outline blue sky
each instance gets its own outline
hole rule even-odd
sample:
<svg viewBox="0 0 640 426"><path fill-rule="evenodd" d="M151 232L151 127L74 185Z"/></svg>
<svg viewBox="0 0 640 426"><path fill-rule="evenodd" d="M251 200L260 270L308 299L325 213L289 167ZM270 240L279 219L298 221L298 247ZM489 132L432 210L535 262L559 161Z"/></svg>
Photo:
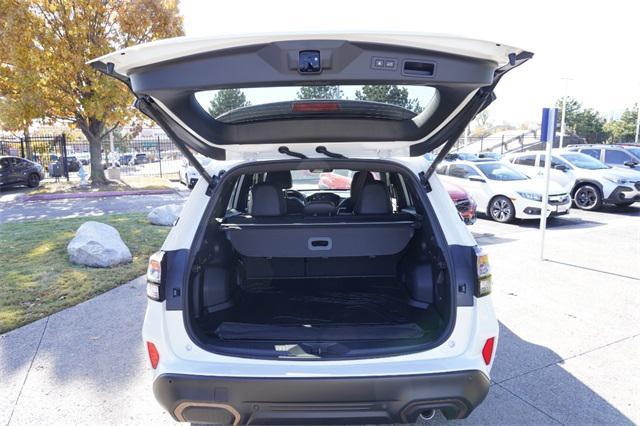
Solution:
<svg viewBox="0 0 640 426"><path fill-rule="evenodd" d="M395 31L447 33L514 45L535 52L534 59L503 79L496 91L498 99L490 108L491 120L497 122L538 122L542 107L551 105L563 92L563 77L570 77L568 93L582 101L587 106L598 109L607 116L619 114L624 107L640 101L640 35L639 30L640 0L610 0L606 2L565 0L561 1L496 1L490 0L424 1L345 1L325 0L314 2L284 0L227 2L199 0L181 0L181 10L184 15L186 35L192 36L301 31Z"/></svg>

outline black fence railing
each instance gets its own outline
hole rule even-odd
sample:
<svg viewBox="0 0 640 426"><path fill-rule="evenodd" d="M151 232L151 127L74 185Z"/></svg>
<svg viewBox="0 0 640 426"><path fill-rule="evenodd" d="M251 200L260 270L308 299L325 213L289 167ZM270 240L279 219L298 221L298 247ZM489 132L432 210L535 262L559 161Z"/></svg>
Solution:
<svg viewBox="0 0 640 426"><path fill-rule="evenodd" d="M106 140L101 143L101 166L105 169L112 167L116 167L122 176L152 176L172 178L177 178L184 161L181 153L167 137L158 136L151 138L127 139L112 138L114 140ZM26 158L41 164L51 177L73 176L82 168L89 172L91 167L89 142L82 138L71 138L64 134L58 135L30 136L20 138L16 137L0 137L0 155L8 155Z"/></svg>
<svg viewBox="0 0 640 426"><path fill-rule="evenodd" d="M478 137L460 137L454 146L454 151L461 151L480 152L489 151L504 154L508 152L512 152L518 150L526 149L527 145L536 142L538 134L537 131L533 130L517 134L506 134L498 136Z"/></svg>

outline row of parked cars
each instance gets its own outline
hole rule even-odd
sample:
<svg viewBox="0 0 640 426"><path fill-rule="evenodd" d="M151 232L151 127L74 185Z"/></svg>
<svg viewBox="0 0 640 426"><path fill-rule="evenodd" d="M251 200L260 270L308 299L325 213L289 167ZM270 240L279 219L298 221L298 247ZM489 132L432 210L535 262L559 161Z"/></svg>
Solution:
<svg viewBox="0 0 640 426"><path fill-rule="evenodd" d="M634 145L575 145L562 150L554 150L551 159L548 216L565 215L572 206L585 210L596 210L605 205L628 206L640 200L640 166L640 148ZM477 205L478 212L486 215L499 222L510 222L516 219L535 219L541 217L544 173L546 154L543 150L509 154L497 160L494 155L478 155L467 153L455 153L447 155L447 161L438 167L437 172L444 183L458 185L468 192Z"/></svg>

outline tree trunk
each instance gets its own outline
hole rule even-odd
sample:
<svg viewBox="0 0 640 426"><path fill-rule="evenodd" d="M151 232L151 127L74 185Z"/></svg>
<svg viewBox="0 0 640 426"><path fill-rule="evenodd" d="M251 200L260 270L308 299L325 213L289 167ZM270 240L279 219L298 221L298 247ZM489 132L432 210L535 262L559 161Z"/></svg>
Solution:
<svg viewBox="0 0 640 426"><path fill-rule="evenodd" d="M33 156L32 147L28 126L23 129L23 135L25 143L26 153L26 158L33 161L34 160Z"/></svg>
<svg viewBox="0 0 640 426"><path fill-rule="evenodd" d="M90 178L93 186L99 186L108 184L109 182L106 178L102 164L102 142L101 137L104 130L104 122L92 117L85 119L79 116L76 123L83 133L89 142L90 152L91 175Z"/></svg>
<svg viewBox="0 0 640 426"><path fill-rule="evenodd" d="M85 135L89 141L90 149L91 177L90 178L93 186L105 185L109 181L106 179L102 163L102 142L99 135Z"/></svg>

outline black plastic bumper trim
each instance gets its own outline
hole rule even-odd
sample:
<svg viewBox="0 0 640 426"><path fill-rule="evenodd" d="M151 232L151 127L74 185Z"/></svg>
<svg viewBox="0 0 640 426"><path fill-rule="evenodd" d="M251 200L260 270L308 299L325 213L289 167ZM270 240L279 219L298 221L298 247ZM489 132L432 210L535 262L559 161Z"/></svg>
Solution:
<svg viewBox="0 0 640 426"><path fill-rule="evenodd" d="M634 190L633 188L626 186L618 186L610 195L609 197L603 200L603 202L613 204L624 202L636 201L640 201L640 195L630 196L625 192L633 192Z"/></svg>
<svg viewBox="0 0 640 426"><path fill-rule="evenodd" d="M432 374L400 376L333 378L240 378L169 374L159 375L154 382L153 389L158 402L177 420L200 423L213 422L233 424L295 424L413 423L421 412L431 409L439 409L447 419L465 418L483 401L489 390L490 383L488 377L479 370L466 371Z"/></svg>

